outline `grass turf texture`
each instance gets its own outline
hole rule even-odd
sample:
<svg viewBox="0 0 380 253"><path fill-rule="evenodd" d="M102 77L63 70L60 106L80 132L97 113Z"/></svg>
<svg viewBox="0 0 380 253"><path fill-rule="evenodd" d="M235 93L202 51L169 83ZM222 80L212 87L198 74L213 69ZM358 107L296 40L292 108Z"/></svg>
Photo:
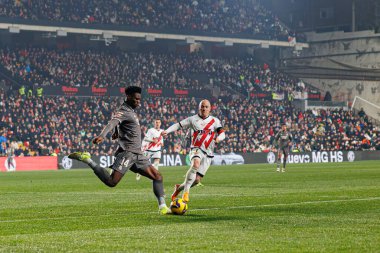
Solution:
<svg viewBox="0 0 380 253"><path fill-rule="evenodd" d="M173 252L209 251L220 252L377 252L380 248L380 170L379 161L349 163L289 165L286 173L277 173L272 165L213 166L203 181L206 186L192 188L188 213L183 216L159 216L150 183L146 178L136 182L134 173L129 172L116 188L107 188L95 176L90 169L65 171L0 173L0 251L7 252L43 251L48 252L97 252L101 251L156 252L168 251ZM170 196L173 185L182 181L187 167L167 167L161 169L164 176L166 193Z"/></svg>

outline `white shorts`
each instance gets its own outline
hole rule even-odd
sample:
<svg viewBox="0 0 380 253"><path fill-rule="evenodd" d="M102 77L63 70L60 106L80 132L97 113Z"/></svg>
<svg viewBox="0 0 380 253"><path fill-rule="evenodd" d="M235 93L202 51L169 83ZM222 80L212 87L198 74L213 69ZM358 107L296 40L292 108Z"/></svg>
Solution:
<svg viewBox="0 0 380 253"><path fill-rule="evenodd" d="M161 151L151 152L153 151L144 151L144 155L148 157L150 160L150 158L157 159L161 159Z"/></svg>
<svg viewBox="0 0 380 253"><path fill-rule="evenodd" d="M189 154L190 156L190 158L191 162L193 158L198 158L202 161L200 161L200 166L197 170L197 173L203 176L205 175L211 164L212 158L207 156L206 154L199 149L197 148L195 148L191 150Z"/></svg>

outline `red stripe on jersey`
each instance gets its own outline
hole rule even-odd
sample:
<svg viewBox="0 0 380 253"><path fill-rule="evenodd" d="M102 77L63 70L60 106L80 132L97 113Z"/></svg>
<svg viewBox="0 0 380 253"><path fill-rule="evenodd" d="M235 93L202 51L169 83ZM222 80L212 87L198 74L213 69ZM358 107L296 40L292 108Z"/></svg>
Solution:
<svg viewBox="0 0 380 253"><path fill-rule="evenodd" d="M153 147L155 143L151 142L150 142L147 148L148 149L152 148Z"/></svg>
<svg viewBox="0 0 380 253"><path fill-rule="evenodd" d="M195 142L193 146L200 147L206 138L209 132L205 130L209 130L210 127L214 124L215 120L216 119L212 119L204 128L203 131L205 131L205 133L203 133L201 139Z"/></svg>
<svg viewBox="0 0 380 253"><path fill-rule="evenodd" d="M213 140L215 135L215 132L213 132L210 138L205 144L205 148L207 149Z"/></svg>
<svg viewBox="0 0 380 253"><path fill-rule="evenodd" d="M194 146L196 138L197 138L198 134L198 132L194 132L192 138L192 145Z"/></svg>
<svg viewBox="0 0 380 253"><path fill-rule="evenodd" d="M156 146L160 144L162 137L163 136L160 136L157 141L157 143L151 142L150 143L147 148L148 149L149 149Z"/></svg>
<svg viewBox="0 0 380 253"><path fill-rule="evenodd" d="M205 127L203 130L207 130L212 126L215 121L215 119L212 119Z"/></svg>

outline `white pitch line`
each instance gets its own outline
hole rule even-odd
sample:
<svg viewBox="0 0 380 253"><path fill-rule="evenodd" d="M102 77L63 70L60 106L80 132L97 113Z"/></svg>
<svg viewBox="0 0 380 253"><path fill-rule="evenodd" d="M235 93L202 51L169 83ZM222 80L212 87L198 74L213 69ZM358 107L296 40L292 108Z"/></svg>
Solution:
<svg viewBox="0 0 380 253"><path fill-rule="evenodd" d="M271 204L267 204L251 206L236 206L221 208L217 207L213 208L208 208L202 209L203 208L194 209L190 209L193 211L202 211L215 210L219 210L228 209L226 210L232 209L253 208L267 207L286 206L299 205L312 204L329 203L348 202L363 201L380 200L380 197L372 197L370 198L353 199L329 200L311 201L299 202L287 203Z"/></svg>
<svg viewBox="0 0 380 253"><path fill-rule="evenodd" d="M244 209L255 208L284 206L303 205L311 204L330 203L348 202L363 201L367 201L380 200L380 197L369 197L371 198L348 199L323 200L313 201L296 202L290 203L266 204L261 205L241 206L222 207L208 208L203 208L191 209L191 212L204 211L221 210ZM93 215L77 216L59 217L41 218L29 219L7 220L0 220L0 223L10 223L30 221L35 221L58 220L64 220L71 219L86 218L104 216L109 216L109 214L105 214L103 215ZM112 214L112 216L120 216L142 214L154 214L158 212L130 212L132 213Z"/></svg>

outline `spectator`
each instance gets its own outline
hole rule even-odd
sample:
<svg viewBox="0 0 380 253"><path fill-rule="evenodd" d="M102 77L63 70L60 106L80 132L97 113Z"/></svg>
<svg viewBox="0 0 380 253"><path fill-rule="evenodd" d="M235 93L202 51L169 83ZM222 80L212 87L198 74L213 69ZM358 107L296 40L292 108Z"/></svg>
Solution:
<svg viewBox="0 0 380 253"><path fill-rule="evenodd" d="M6 145L7 141L8 141L3 131L0 131L0 156L4 156L5 155L6 147L7 149Z"/></svg>
<svg viewBox="0 0 380 253"><path fill-rule="evenodd" d="M358 113L358 115L362 118L364 118L365 114L366 115L363 108L362 107Z"/></svg>

